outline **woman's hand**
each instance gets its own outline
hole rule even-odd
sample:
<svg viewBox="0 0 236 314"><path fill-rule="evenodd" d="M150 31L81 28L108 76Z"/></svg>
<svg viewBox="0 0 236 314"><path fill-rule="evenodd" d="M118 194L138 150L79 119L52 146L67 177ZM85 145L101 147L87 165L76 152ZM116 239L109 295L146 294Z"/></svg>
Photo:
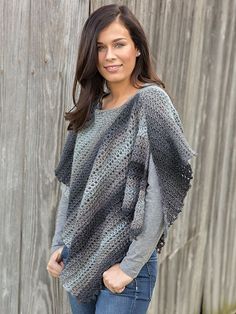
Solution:
<svg viewBox="0 0 236 314"><path fill-rule="evenodd" d="M125 288L125 286L129 284L133 279L121 270L120 265L120 263L116 263L118 264L115 264L103 273L103 280L104 284L111 292L116 293L121 293Z"/></svg>
<svg viewBox="0 0 236 314"><path fill-rule="evenodd" d="M61 246L60 248L53 252L51 256L47 265L47 269L49 274L54 277L58 278L61 272L64 267L64 263L61 261L60 260L61 253L64 246Z"/></svg>

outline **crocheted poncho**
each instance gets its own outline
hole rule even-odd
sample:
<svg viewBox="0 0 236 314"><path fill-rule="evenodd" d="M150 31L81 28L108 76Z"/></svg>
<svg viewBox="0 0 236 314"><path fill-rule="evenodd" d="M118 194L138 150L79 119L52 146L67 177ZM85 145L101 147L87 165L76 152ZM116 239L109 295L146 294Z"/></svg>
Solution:
<svg viewBox="0 0 236 314"><path fill-rule="evenodd" d="M158 254L164 245L168 230L182 210L184 198L191 186L190 182L193 177L191 166L188 161L192 156L197 155L191 148L184 137L182 125L178 114L166 92L157 85L153 85L141 89L121 107L118 114L111 125L106 131L92 139L94 144L91 151L81 150L81 157L85 161L82 167L74 167L72 172L72 165L76 140L83 141L83 132L86 132L86 127L77 133L71 130L68 133L59 164L55 170L55 174L59 181L70 187L69 201L67 213L67 218L62 237L64 242L69 249L67 261L60 275L60 281L66 290L77 297L78 302L88 302L95 299L102 287L102 274L107 269L124 258L131 242L142 230L145 206L145 195L147 184L149 155L152 151L153 160L159 177L162 208L164 216L164 231L157 245ZM91 111L91 118L87 123L88 128L92 126L94 114L94 104Z"/></svg>

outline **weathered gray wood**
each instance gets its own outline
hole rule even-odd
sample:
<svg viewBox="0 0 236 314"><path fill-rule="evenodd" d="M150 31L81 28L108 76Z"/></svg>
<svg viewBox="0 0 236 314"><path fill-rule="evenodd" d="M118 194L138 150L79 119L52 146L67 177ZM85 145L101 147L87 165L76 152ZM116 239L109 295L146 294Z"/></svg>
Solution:
<svg viewBox="0 0 236 314"><path fill-rule="evenodd" d="M1 269L0 276L1 294L0 313L18 313L18 302L21 286L21 272L22 240L21 236L22 228L22 214L24 203L24 162L25 126L26 120L25 116L26 88L20 88L21 82L26 82L27 76L26 68L19 62L28 55L28 36L20 32L16 38L15 33L21 24L24 30L29 30L29 24L27 18L29 6L28 0L24 2L25 12L20 3L15 3L14 9L6 6L0 1L0 8L3 16L7 17L14 16L15 20L8 23L0 23L5 28L1 28L1 55L0 60L1 64L0 69L1 103L0 118L1 154L0 187L1 195L0 199L1 219L1 226L0 230L1 242L0 252L1 260ZM20 11L22 20L18 17ZM24 40L25 45L22 44Z"/></svg>
<svg viewBox="0 0 236 314"><path fill-rule="evenodd" d="M86 1L55 2L23 1L0 1L1 10L4 20L1 24L1 59L1 123L0 127L1 145L1 196L0 200L1 216L1 263L0 282L1 290L0 313L22 314L43 313L70 313L69 305L65 291L59 284L58 280L49 277L46 268L49 258L49 250L54 229L55 215L59 197L59 187L54 176L54 169L58 160L64 138L66 126L63 120L64 110L72 106L71 90L79 41L78 37L81 27L88 15L90 4Z"/></svg>
<svg viewBox="0 0 236 314"><path fill-rule="evenodd" d="M162 78L183 122L186 137L191 145L200 155L191 161L194 171L193 187L186 200L184 211L170 230L167 243L159 257L157 282L149 310L150 314L170 314L174 313L189 314L227 314L236 312L236 227L235 205L236 201L236 105L235 83L236 77L236 2L232 0L181 1L167 0L126 1L115 2L128 5L141 22L147 35L158 75ZM70 313L67 295L57 280L48 276L46 269L54 227L56 210L59 198L59 186L54 177L54 168L58 161L65 135L66 124L63 119L64 111L72 107L72 84L81 28L89 13L100 6L114 1L90 1L48 2L46 7L40 1L0 1L3 20L0 32L1 39L0 62L0 123L1 159L0 182L1 241L0 252L2 268L0 274L0 313Z"/></svg>

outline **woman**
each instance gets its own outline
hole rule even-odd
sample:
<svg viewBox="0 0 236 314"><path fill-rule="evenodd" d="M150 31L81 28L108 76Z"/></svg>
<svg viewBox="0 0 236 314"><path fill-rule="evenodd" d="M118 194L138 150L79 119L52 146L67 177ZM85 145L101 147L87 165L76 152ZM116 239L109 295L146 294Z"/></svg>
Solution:
<svg viewBox="0 0 236 314"><path fill-rule="evenodd" d="M143 30L136 18L126 6L106 5L93 12L87 20L82 31L73 90L74 111L66 113L65 118L70 121L65 145L55 173L62 186L63 193L59 206L55 233L51 250L52 254L47 267L50 274L55 277L59 277L69 296L73 313L95 313L99 314L146 313L157 277L157 253L161 252L168 229L182 209L185 196L191 185L192 169L188 161L195 153L188 144L183 134L182 124L169 96L164 90L165 86L155 73L152 67L146 38ZM78 83L80 84L80 95L77 102L75 96Z"/></svg>

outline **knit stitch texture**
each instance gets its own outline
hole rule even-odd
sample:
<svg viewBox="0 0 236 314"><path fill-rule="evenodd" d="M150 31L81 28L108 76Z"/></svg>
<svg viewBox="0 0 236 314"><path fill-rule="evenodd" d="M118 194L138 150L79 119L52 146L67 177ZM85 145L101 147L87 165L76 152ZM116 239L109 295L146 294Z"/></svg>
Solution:
<svg viewBox="0 0 236 314"><path fill-rule="evenodd" d="M144 216L149 157L151 152L159 178L162 208L164 216L164 232L157 246L157 252L161 252L169 228L177 218L183 207L186 194L191 186L192 170L188 160L197 154L191 149L184 136L183 129L179 116L167 93L157 85L151 85L141 89L121 107L110 110L111 118L104 129L101 118L102 110L98 116L97 103L92 104L91 118L83 129L77 133L69 130L60 161L55 171L58 180L70 187L67 218L62 237L64 242L69 249L68 256L65 266L60 275L61 283L67 291L76 296L79 302L88 302L95 299L102 287L102 274L107 269L124 258L131 242L142 231ZM93 131L94 123L100 123L101 131Z"/></svg>

